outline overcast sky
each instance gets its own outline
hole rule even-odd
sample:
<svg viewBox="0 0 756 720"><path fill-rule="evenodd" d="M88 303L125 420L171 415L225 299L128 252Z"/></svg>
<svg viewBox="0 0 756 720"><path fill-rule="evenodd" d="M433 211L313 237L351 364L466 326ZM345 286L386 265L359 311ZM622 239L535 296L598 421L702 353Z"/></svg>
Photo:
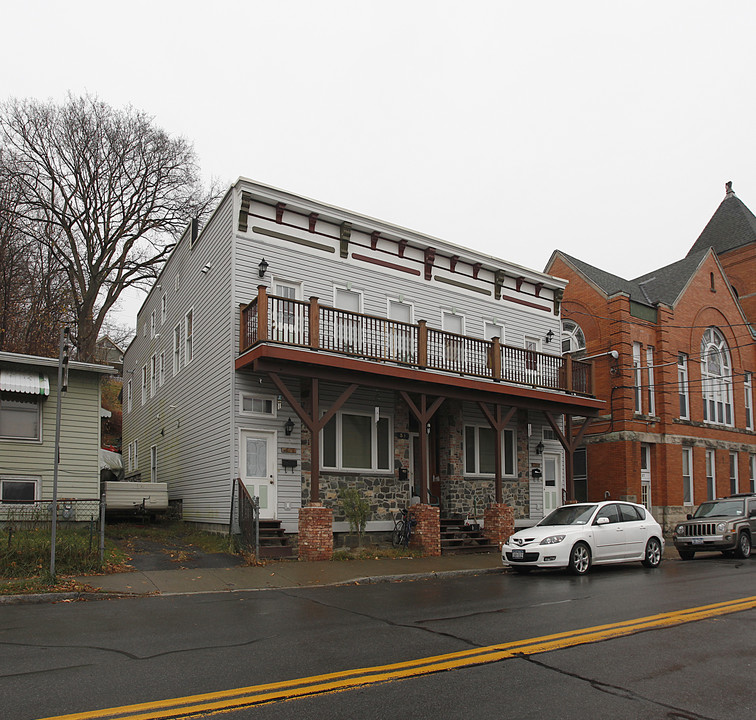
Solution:
<svg viewBox="0 0 756 720"><path fill-rule="evenodd" d="M7 96L63 100L67 91L95 94L115 106L130 104L153 115L159 126L194 142L204 173L229 185L240 175L541 270L555 248L629 279L683 257L723 198L725 181L732 180L736 194L756 212L756 92L756 2L572 2L333 1L221 1L44 2L27 0L5 4L0 49L0 93ZM121 320L135 324L135 304L126 305Z"/></svg>

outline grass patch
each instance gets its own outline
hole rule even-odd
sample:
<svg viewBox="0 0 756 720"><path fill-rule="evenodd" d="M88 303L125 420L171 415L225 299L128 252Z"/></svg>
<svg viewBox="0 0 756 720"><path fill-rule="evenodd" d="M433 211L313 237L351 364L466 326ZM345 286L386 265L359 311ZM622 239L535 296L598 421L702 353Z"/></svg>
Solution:
<svg viewBox="0 0 756 720"><path fill-rule="evenodd" d="M30 523L6 523L0 532L0 578L46 583L50 582L51 528L48 522ZM81 575L102 572L111 566L121 566L126 559L126 555L111 542L106 542L104 563L100 563L99 546L99 535L91 530L89 525L73 526L59 524L56 529L56 576Z"/></svg>
<svg viewBox="0 0 756 720"><path fill-rule="evenodd" d="M143 524L128 522L106 524L105 531L106 538L116 541L127 541L131 539L140 539L154 542L169 546L193 546L206 553L234 553L233 541L228 535L199 530L192 526L181 521L165 521L148 524Z"/></svg>

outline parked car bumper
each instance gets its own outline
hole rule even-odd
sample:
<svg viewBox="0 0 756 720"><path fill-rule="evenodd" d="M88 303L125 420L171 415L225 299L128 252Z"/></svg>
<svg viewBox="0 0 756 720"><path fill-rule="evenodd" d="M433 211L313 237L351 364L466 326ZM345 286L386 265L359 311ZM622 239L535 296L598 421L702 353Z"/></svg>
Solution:
<svg viewBox="0 0 756 720"><path fill-rule="evenodd" d="M522 547L506 545L502 545L502 561L505 566L527 566L543 568L554 567L567 567L569 563L570 544L563 542L558 544L548 545L534 545ZM517 557L519 553L523 553L521 557Z"/></svg>
<svg viewBox="0 0 756 720"><path fill-rule="evenodd" d="M713 536L687 536L679 537L673 534L673 541L675 546L678 551L689 552L734 550L737 546L738 534L734 532Z"/></svg>

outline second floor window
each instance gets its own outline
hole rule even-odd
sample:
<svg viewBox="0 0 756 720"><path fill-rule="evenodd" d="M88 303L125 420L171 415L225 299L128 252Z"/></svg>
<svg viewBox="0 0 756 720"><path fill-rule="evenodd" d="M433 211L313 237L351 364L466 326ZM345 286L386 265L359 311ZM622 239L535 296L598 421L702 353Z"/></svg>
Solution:
<svg viewBox="0 0 756 720"><path fill-rule="evenodd" d="M688 373L688 358L686 354L680 353L678 356L678 385L679 407L679 417L682 419L689 419L689 396Z"/></svg>
<svg viewBox="0 0 756 720"><path fill-rule="evenodd" d="M185 317L185 346L184 361L185 365L189 364L193 358L193 310L189 310Z"/></svg>
<svg viewBox="0 0 756 720"><path fill-rule="evenodd" d="M180 354L181 332L181 326L177 325L174 329L173 340L173 376L177 375L180 369Z"/></svg>
<svg viewBox="0 0 756 720"><path fill-rule="evenodd" d="M146 403L147 397L148 373L147 366L146 365L142 367L141 390L141 402L143 406Z"/></svg>
<svg viewBox="0 0 756 720"><path fill-rule="evenodd" d="M733 423L732 408L732 375L729 351L726 341L720 331L716 328L709 328L704 333L701 343L701 358L702 390L704 407L703 418L705 422L729 425Z"/></svg>
<svg viewBox="0 0 756 720"><path fill-rule="evenodd" d="M744 380L744 393L746 428L752 431L754 427L753 420L753 408L752 385L752 373L745 373Z"/></svg>
<svg viewBox="0 0 756 720"><path fill-rule="evenodd" d="M641 353L642 347L640 343L634 341L633 346L633 375L634 397L634 411L638 414L642 413L642 381L641 358Z"/></svg>
<svg viewBox="0 0 756 720"><path fill-rule="evenodd" d="M579 326L575 322L568 320L562 320L562 353L571 353L585 350L585 340L583 332Z"/></svg>
<svg viewBox="0 0 756 720"><path fill-rule="evenodd" d="M655 415L655 399L654 376L654 348L650 346L646 348L646 359L648 383L648 415Z"/></svg>

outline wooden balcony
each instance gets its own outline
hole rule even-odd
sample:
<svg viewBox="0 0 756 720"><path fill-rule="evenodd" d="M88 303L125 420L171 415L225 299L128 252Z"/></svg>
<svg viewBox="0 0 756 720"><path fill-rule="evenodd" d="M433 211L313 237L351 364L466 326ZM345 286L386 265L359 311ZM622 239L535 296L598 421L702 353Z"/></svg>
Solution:
<svg viewBox="0 0 756 720"><path fill-rule="evenodd" d="M241 306L239 352L243 354L257 344L265 342L323 351L375 362L393 364L538 388L592 396L592 367L589 363L501 344L498 338L489 341L456 334L428 327L425 320L410 324L379 317L350 312L319 304L318 298L313 297L307 302L269 295L266 286L259 286L257 298L247 305Z"/></svg>

